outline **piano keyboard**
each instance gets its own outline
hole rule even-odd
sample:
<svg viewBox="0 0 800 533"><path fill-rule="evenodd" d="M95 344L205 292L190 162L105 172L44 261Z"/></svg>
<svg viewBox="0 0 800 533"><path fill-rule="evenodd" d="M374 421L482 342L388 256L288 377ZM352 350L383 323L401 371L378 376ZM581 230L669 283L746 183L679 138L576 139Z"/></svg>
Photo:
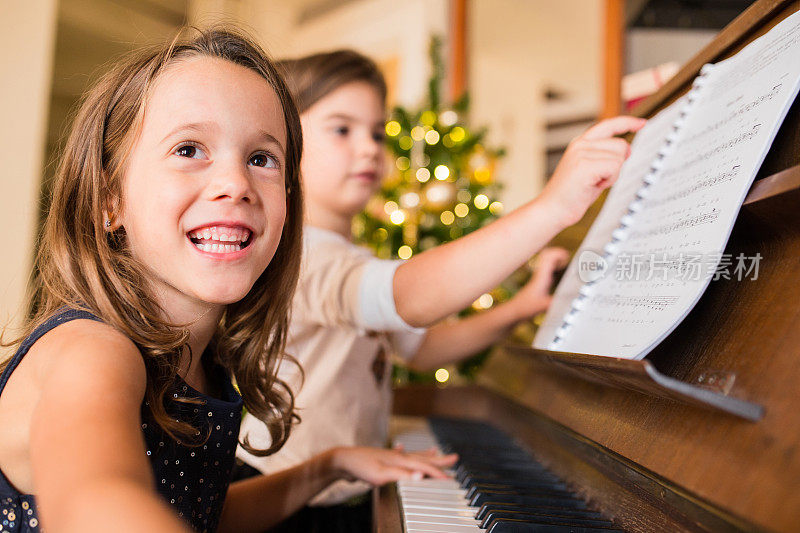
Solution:
<svg viewBox="0 0 800 533"><path fill-rule="evenodd" d="M507 435L492 426L477 421L433 418L429 420L429 430L408 432L397 436L393 443L403 445L406 451L420 451L436 447L444 453L459 453L459 460L453 472L454 478L445 480L433 479L399 481L397 485L406 533L464 533L485 530L492 533L565 532L603 532L618 531L612 522L591 508Z"/></svg>

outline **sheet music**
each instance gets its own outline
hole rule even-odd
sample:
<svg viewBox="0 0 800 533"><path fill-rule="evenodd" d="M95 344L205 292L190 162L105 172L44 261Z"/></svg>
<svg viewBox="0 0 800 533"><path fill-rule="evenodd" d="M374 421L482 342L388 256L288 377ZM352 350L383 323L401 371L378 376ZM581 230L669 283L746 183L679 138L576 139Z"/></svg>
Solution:
<svg viewBox="0 0 800 533"><path fill-rule="evenodd" d="M797 95L800 75L800 13L795 13L730 59L706 68L689 94L649 121L632 144L632 153L601 212L561 281L548 314L533 343L537 348L629 358L641 358L674 329L692 308L714 277L740 207L788 109ZM728 266L729 273L752 268L753 258L737 258ZM605 270L597 270L596 263L605 262Z"/></svg>

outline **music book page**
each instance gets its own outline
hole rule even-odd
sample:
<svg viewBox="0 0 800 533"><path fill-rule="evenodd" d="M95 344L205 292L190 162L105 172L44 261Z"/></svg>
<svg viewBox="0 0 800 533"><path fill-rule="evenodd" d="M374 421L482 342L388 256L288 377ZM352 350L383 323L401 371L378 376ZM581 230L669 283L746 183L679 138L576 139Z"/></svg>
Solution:
<svg viewBox="0 0 800 533"><path fill-rule="evenodd" d="M726 257L723 253L739 209L787 111L797 95L800 77L800 12L794 14L730 59L705 67L689 93L650 120L634 139L631 156L626 162L601 211L559 284L552 304L534 340L534 348L635 359L642 358L680 323L699 299L711 280L721 276L734 277L744 283L756 276L760 257Z"/></svg>

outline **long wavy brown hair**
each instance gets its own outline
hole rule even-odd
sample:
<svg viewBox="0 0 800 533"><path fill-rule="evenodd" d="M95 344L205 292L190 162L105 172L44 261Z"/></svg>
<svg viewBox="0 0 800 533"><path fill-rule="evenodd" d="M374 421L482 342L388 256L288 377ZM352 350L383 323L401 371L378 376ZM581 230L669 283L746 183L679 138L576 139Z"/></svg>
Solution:
<svg viewBox="0 0 800 533"><path fill-rule="evenodd" d="M298 175L303 141L298 113L286 86L268 57L252 40L230 28L218 28L200 32L193 38L178 37L168 45L137 51L117 62L86 95L75 119L53 186L52 200L41 235L29 299L31 314L20 337L7 345L17 344L62 307L87 310L128 336L140 349L148 372L145 397L155 421L173 438L185 442L196 441L197 428L169 417L166 410L167 392L176 382L179 357L188 347L187 325L169 324L148 288L146 268L132 257L123 228L109 233L104 226L104 213L114 201L123 201L122 178L127 158L141 126L148 91L161 72L173 62L199 56L220 58L248 68L262 76L276 93L283 108L287 137L285 176L287 195L287 212L279 246L270 264L241 301L228 305L208 349L211 357L235 378L247 410L267 425L272 441L267 449L254 449L246 439L242 446L254 455L265 456L281 448L295 419L293 393L276 375L284 356L291 298L296 285L300 264L302 220L302 195Z"/></svg>

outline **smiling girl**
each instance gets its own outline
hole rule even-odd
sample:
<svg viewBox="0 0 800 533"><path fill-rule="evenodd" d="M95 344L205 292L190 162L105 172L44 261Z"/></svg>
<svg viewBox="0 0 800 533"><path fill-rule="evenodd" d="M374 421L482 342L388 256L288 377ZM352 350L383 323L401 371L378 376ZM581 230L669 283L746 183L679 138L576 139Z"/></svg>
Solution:
<svg viewBox="0 0 800 533"><path fill-rule="evenodd" d="M287 472L229 485L243 403L271 437L269 446L242 445L251 453L260 457L278 450L288 436L294 416L292 392L275 376L287 335L287 312L299 271L302 210L298 173L302 142L298 115L285 86L261 50L233 32L214 30L187 41L134 54L117 64L88 94L76 118L55 180L52 202L42 234L30 307L35 311L13 357L0 367L0 531L38 531L43 523L48 531L182 531L187 530L260 531L281 519L334 479L346 476L380 482L423 473L442 476L430 461L367 450L340 449L317 456Z"/></svg>

